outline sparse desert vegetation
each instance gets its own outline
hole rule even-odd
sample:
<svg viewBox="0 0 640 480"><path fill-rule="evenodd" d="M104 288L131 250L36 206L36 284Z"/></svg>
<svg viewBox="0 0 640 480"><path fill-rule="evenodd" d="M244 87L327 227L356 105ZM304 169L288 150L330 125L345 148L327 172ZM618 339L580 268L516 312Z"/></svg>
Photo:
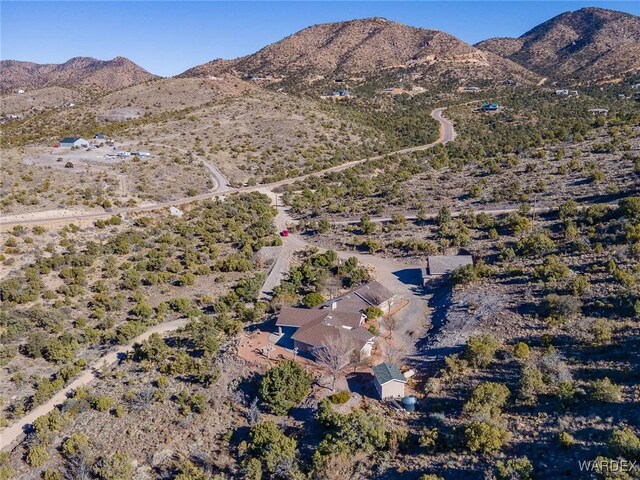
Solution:
<svg viewBox="0 0 640 480"><path fill-rule="evenodd" d="M0 480L277 480L409 479L430 480L636 479L640 477L640 120L637 67L640 24L633 15L591 8L561 15L535 28L535 39L491 39L473 47L443 32L405 26L379 18L312 26L246 57L209 62L171 78L158 78L122 57L106 62L80 57L58 66L3 60L1 209L0 338ZM53 144L72 134L91 140L92 146L57 147Z"/></svg>

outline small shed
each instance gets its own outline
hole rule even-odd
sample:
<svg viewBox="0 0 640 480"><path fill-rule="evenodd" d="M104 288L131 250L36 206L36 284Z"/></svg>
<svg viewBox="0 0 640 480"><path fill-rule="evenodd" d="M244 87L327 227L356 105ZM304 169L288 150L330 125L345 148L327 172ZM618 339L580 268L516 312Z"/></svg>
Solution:
<svg viewBox="0 0 640 480"><path fill-rule="evenodd" d="M394 398L400 398L404 397L404 388L407 380L401 372L398 367L392 364L383 363L372 367L374 378L374 385L378 394L381 399Z"/></svg>
<svg viewBox="0 0 640 480"><path fill-rule="evenodd" d="M423 285L430 276L439 275L445 275L450 273L456 269L466 265L473 265L473 257L469 255L434 255L429 257L428 255L426 264L422 262L421 266Z"/></svg>
<svg viewBox="0 0 640 480"><path fill-rule="evenodd" d="M60 147L65 147L69 148L76 147L88 147L89 145L88 141L82 138L78 137L66 137L60 141Z"/></svg>

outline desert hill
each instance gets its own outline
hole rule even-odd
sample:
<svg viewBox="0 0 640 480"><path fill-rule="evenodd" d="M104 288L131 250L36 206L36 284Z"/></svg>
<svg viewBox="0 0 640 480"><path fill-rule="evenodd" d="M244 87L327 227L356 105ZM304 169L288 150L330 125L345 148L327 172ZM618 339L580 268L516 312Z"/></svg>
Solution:
<svg viewBox="0 0 640 480"><path fill-rule="evenodd" d="M183 72L183 76L210 76L232 71L239 73L278 77L301 77L368 74L387 69L404 68L428 69L455 77L456 70L460 71L459 77L502 78L513 78L532 82L535 76L522 67L489 52L482 51L448 34L439 31L407 26L381 18L371 18L310 26L253 54L231 61L218 59Z"/></svg>
<svg viewBox="0 0 640 480"><path fill-rule="evenodd" d="M518 38L494 38L475 44L479 49L507 58L538 74L555 79L596 80L625 75L640 69L640 18L631 14L598 8L586 8L561 14L537 26Z"/></svg>
<svg viewBox="0 0 640 480"><path fill-rule="evenodd" d="M126 58L120 57L105 61L89 57L75 57L62 64L41 64L12 60L1 60L0 65L0 88L4 91L12 89L34 89L52 86L79 87L96 87L102 90L110 91L145 82L159 77L150 73Z"/></svg>

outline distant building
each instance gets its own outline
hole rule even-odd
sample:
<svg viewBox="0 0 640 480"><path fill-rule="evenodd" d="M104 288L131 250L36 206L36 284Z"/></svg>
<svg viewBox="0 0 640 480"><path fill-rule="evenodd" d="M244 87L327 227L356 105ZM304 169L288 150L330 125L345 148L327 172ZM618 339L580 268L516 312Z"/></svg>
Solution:
<svg viewBox="0 0 640 480"><path fill-rule="evenodd" d="M607 116L608 114L608 109L601 108L598 108L594 109L590 109L589 112L594 116Z"/></svg>
<svg viewBox="0 0 640 480"><path fill-rule="evenodd" d="M491 102L483 102L480 108L480 110L484 112L491 111L496 111L499 109L499 105L497 103Z"/></svg>
<svg viewBox="0 0 640 480"><path fill-rule="evenodd" d="M106 134L100 133L98 133L94 135L94 139L102 140L106 140L108 138Z"/></svg>
<svg viewBox="0 0 640 480"><path fill-rule="evenodd" d="M139 151L137 152L133 152L133 155L136 155L140 157L148 157L150 156L150 152L144 151Z"/></svg>
<svg viewBox="0 0 640 480"><path fill-rule="evenodd" d="M15 92L18 94L24 94L25 92L25 90L21 89L19 89Z"/></svg>
<svg viewBox="0 0 640 480"><path fill-rule="evenodd" d="M394 398L401 398L405 395L404 391L407 380L404 375L400 372L399 368L392 364L384 363L372 367L374 378L374 385L378 394L381 399Z"/></svg>
<svg viewBox="0 0 640 480"><path fill-rule="evenodd" d="M480 91L480 88L476 86L465 86L463 89L463 91L468 92L475 92Z"/></svg>
<svg viewBox="0 0 640 480"><path fill-rule="evenodd" d="M77 137L66 137L60 141L60 147L65 147L69 148L76 147L80 148L89 146L89 142L83 138Z"/></svg>
<svg viewBox="0 0 640 480"><path fill-rule="evenodd" d="M340 89L332 92L332 96L337 97L347 97L351 96L351 94L348 90L344 89Z"/></svg>
<svg viewBox="0 0 640 480"><path fill-rule="evenodd" d="M555 91L555 94L559 96L564 95L569 95L569 90L567 89L559 89Z"/></svg>

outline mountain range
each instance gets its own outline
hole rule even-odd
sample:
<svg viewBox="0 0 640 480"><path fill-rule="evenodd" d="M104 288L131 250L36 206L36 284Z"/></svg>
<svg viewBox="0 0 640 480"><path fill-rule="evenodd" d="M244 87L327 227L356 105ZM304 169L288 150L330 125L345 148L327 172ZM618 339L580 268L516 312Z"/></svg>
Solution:
<svg viewBox="0 0 640 480"><path fill-rule="evenodd" d="M640 18L631 14L598 8L585 8L574 12L563 13L539 25L517 38L494 38L476 44L477 48L513 61L533 72L543 76L558 80L601 80L636 72L640 69Z"/></svg>
<svg viewBox="0 0 640 480"><path fill-rule="evenodd" d="M0 65L0 83L2 90L21 88L37 89L50 86L83 87L96 87L103 90L114 90L145 82L159 77L150 73L127 58L119 57L105 61L89 57L75 57L62 64L38 64L30 62L11 60L1 60Z"/></svg>
<svg viewBox="0 0 640 480"><path fill-rule="evenodd" d="M586 8L561 14L541 24L517 38L492 38L472 46L444 32L408 26L380 18L372 18L314 25L267 46L255 53L232 60L219 59L191 68L177 77L204 77L231 74L237 76L245 74L278 78L302 79L344 76L362 76L387 71L400 70L418 72L425 80L482 80L499 81L509 79L524 83L538 83L544 76L554 81L571 82L609 80L637 73L640 69L640 17L625 13L598 8ZM92 87L107 91L116 90L158 78L126 58L119 57L106 61L85 57L76 57L62 64L40 64L11 60L0 61L0 88L4 91L19 88L35 89L49 86Z"/></svg>
<svg viewBox="0 0 640 480"><path fill-rule="evenodd" d="M489 52L482 51L446 33L438 31L407 26L381 18L371 18L310 26L253 54L234 60L216 60L193 68L183 73L182 76L198 76L217 75L230 71L263 76L286 77L348 76L367 74L387 69L402 68L430 69L440 74L458 72L460 77L477 77L499 79L515 77L520 80L533 81L537 76L511 61Z"/></svg>

